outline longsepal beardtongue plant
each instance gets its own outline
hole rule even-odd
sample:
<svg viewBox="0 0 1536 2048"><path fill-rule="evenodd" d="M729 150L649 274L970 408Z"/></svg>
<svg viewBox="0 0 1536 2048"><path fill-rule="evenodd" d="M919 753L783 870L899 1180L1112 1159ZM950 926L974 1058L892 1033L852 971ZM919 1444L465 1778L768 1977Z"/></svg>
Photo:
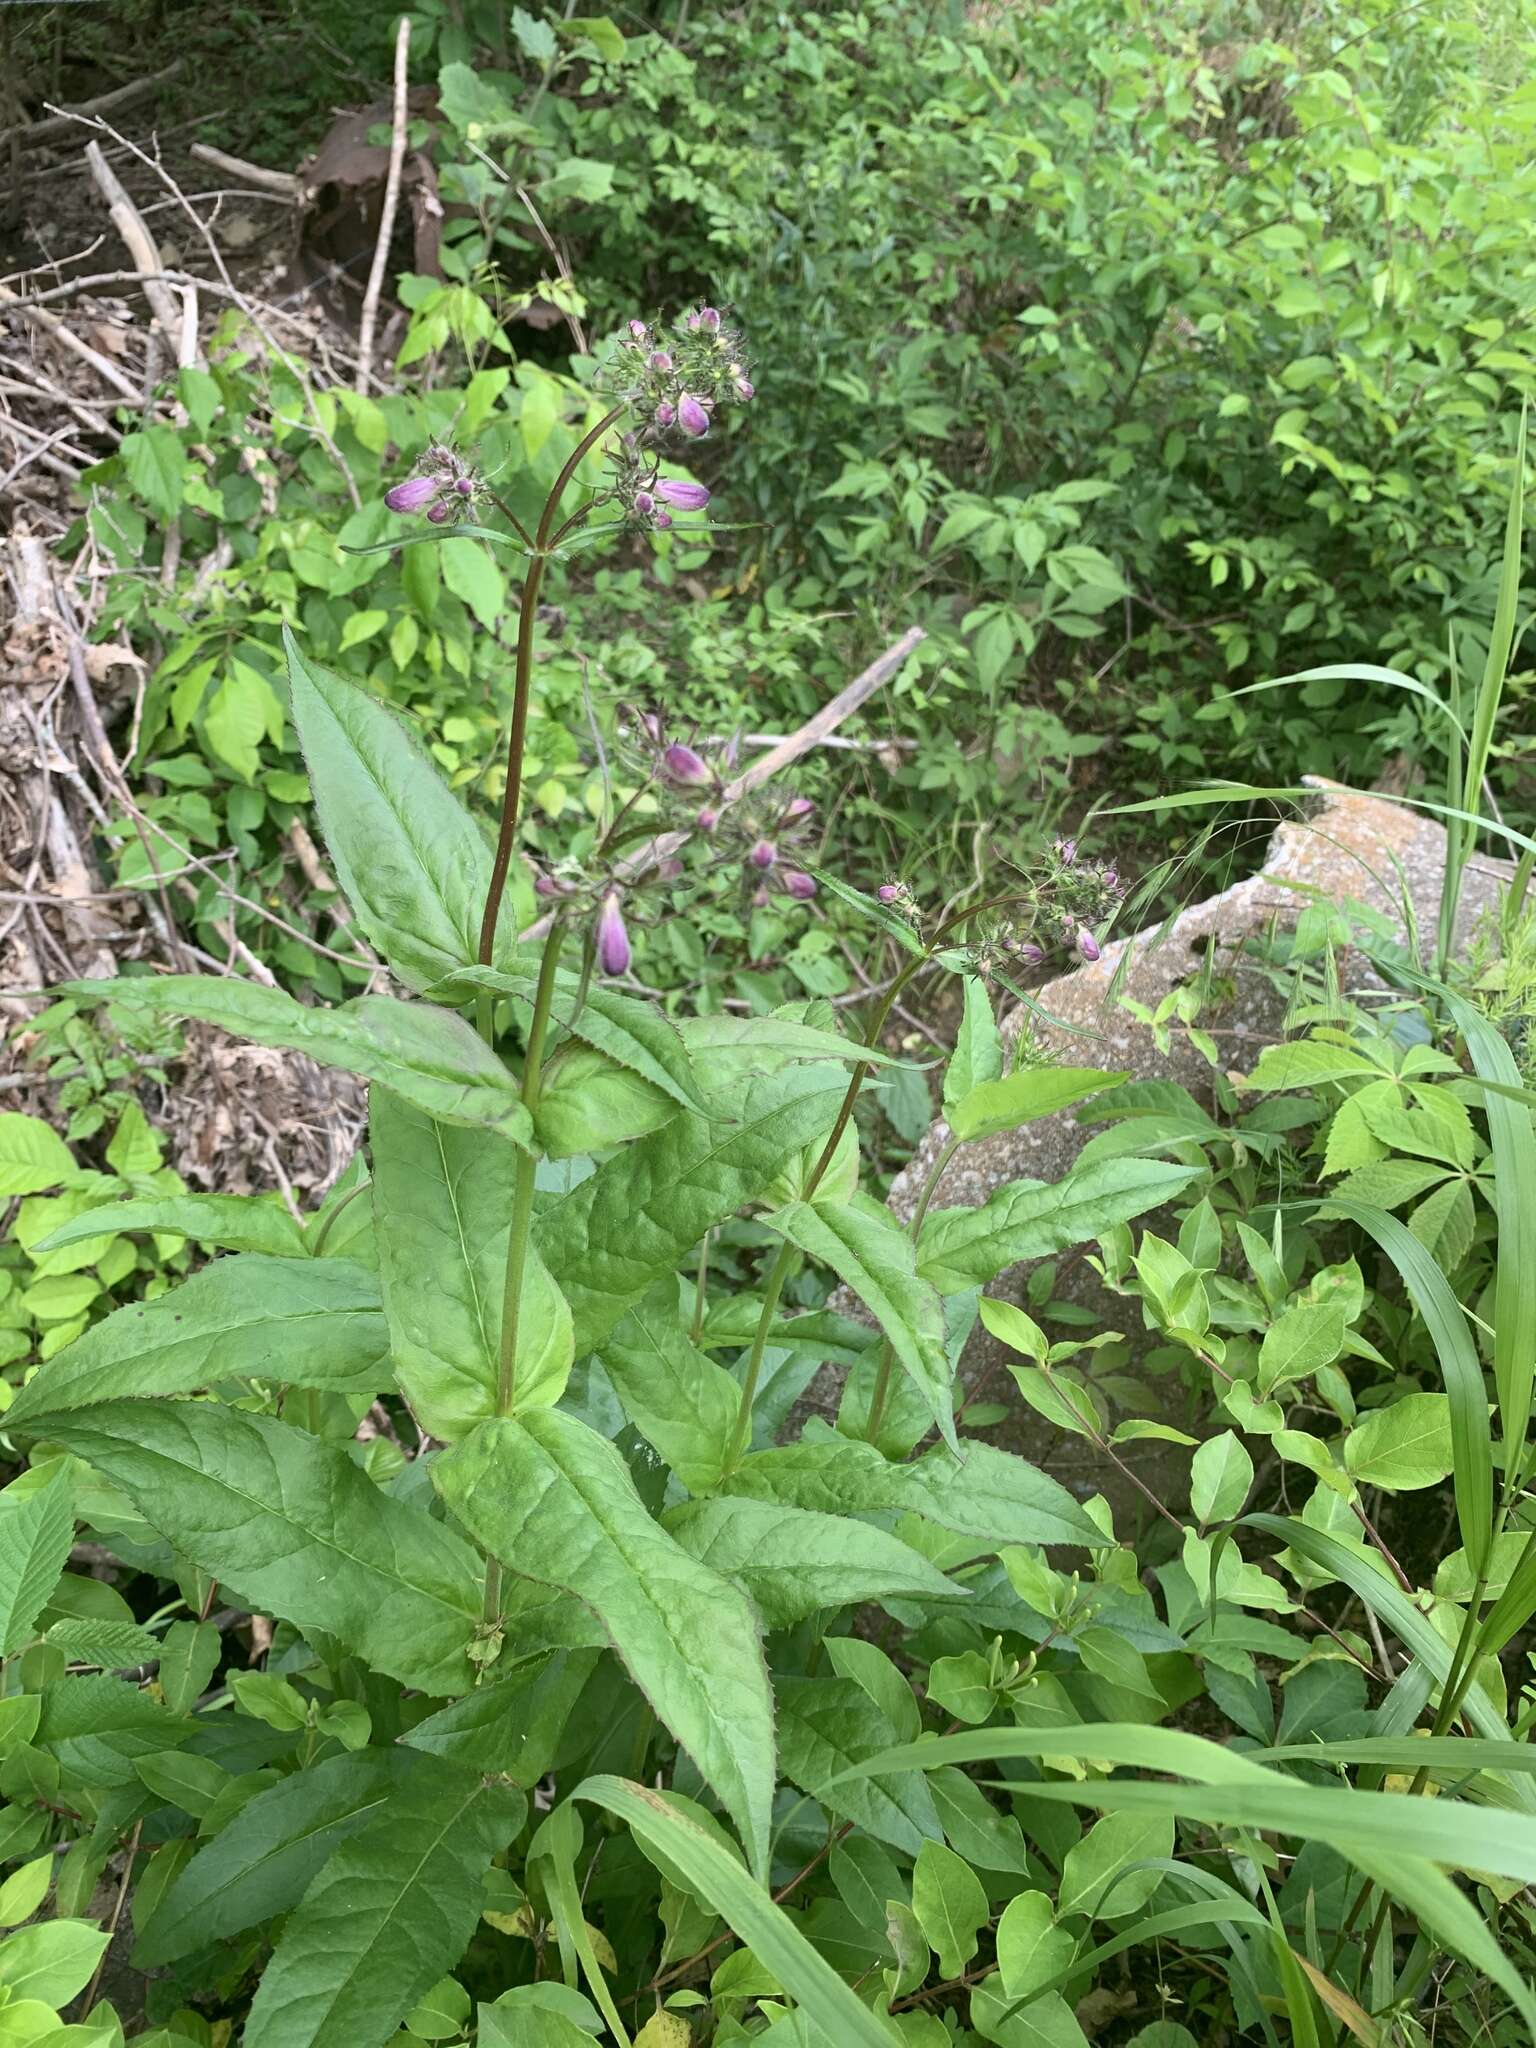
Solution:
<svg viewBox="0 0 1536 2048"><path fill-rule="evenodd" d="M1254 1650L1286 1655L1287 1586L1221 1546L1246 1494L1242 1452L1196 1453L1202 1519L1151 1595L1109 1514L967 1423L956 1363L978 1315L1014 1355L1029 1404L1116 1463L1089 1363L1103 1340L1053 1342L1025 1310L984 1292L1005 1269L1098 1242L1107 1275L1177 1299L1163 1321L1256 1403L1211 1329L1211 1299L1245 1331L1263 1310L1216 1286L1211 1130L1094 1144L1062 1180L1007 1183L978 1205L943 1203L943 1173L960 1149L1076 1103L1115 1122L1124 1074L1064 1065L998 1025L990 991L1053 954L1094 957L1117 909L1119 877L1063 843L1041 867L939 908L906 879L866 890L810 857L814 807L736 774L732 747L639 718L629 737L651 808L621 807L586 860L524 871L520 805L541 585L565 543L594 521L648 528L703 508L703 487L661 474L667 448L714 433L753 390L740 337L707 305L663 329L636 320L611 350L607 408L579 439L530 531L465 459L442 448L388 494L400 517L442 526L501 513L526 562L510 695L506 789L493 843L393 713L289 644L291 704L331 862L394 987L323 1009L239 976L130 975L68 989L132 1018L189 1019L362 1076L370 1093L367 1143L313 1213L296 1220L254 1196L187 1211L140 1197L131 1228L191 1232L218 1254L179 1286L107 1317L47 1361L14 1397L4 1428L33 1458L0 1507L0 1821L34 1862L0 1889L0 1910L57 1887L59 1934L0 1938L0 1977L31 2040L80 1992L92 2041L122 2039L94 1996L106 1940L86 1914L108 1855L122 1857L134 1942L166 2014L243 2013L243 2048L378 2048L394 2038L478 2040L561 2044L768 2040L868 2048L955 2038L923 2000L964 2012L981 2040L1080 2042L1068 1991L1132 1915L1183 1941L1226 1942L1242 2025L1319 2041L1296 1933L1274 1916L1272 1835L1325 1855L1334 1916L1399 1897L1530 2018L1530 1995L1441 1865L1535 1882L1529 1775L1507 1775L1469 1823L1445 1733L1382 1753L1449 1778L1429 1802L1346 1787L1282 1749L1262 1760L1168 1727L1199 1658L1252 1692ZM881 964L857 1038L823 1002L673 1019L627 988L644 919L695 859L735 865L745 893L778 889L813 919L832 895L863 921ZM964 1017L941 1083L947 1138L905 1221L864 1188L862 1108L903 1069L886 1031L916 976L957 976ZM1463 1654L1328 1528L1266 1518L1289 1544L1299 1599L1327 1568L1383 1615L1419 1661L1391 1690L1411 1725L1438 1677L1493 1739L1504 1725ZM178 1598L147 1618L66 1571L78 1515L99 1552L173 1579ZM1174 1248L1148 1233L1132 1266L1130 1224L1180 1198L1199 1219ZM1246 1234L1266 1302L1292 1283L1262 1235ZM42 1246L98 1226L89 1206ZM1497 1770L1507 1727L1470 1769Z"/></svg>

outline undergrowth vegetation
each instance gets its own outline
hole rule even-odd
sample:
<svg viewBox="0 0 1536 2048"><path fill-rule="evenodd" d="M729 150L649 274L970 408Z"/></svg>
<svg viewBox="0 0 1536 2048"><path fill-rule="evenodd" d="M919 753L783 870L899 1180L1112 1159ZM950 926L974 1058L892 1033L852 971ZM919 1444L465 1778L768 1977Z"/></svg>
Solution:
<svg viewBox="0 0 1536 2048"><path fill-rule="evenodd" d="M336 389L237 320L176 386L186 423L143 425L94 473L80 528L120 566L105 624L159 650L133 729L134 806L102 826L121 883L192 890L185 930L211 970L68 981L30 1027L56 1086L56 1120L0 1110L0 1195L16 1201L0 1279L0 2044L95 2048L583 2048L1212 2048L1221 2043L1515 2048L1536 2036L1536 1538L1529 1435L1536 1376L1536 1141L1520 627L1531 255L1527 14L1428 3L1406 36L1385 12L1052 8L672 9L652 23L460 4L413 17L444 204L442 278L412 276L394 386ZM1220 816L1267 817L1310 770L1363 781L1398 747L1447 839L1438 922L1355 903L1312 900L1259 951L1287 1000L1282 1043L1220 1039L1222 955L1147 1023L1205 1063L1199 1088L1109 1068L1102 1034L1064 1060L1028 985L1225 868ZM366 1138L318 1199L189 1188L139 1099L173 1086L182 1027L223 1032L367 1084ZM835 748L759 776L760 753L909 626L926 634ZM1068 1171L950 1200L989 1141L1067 1112L1085 1129ZM1470 950L1457 908L1474 852L1515 856ZM945 1135L903 1201L881 1199L937 1106ZM978 1331L1007 1362L984 1388L960 1369Z"/></svg>

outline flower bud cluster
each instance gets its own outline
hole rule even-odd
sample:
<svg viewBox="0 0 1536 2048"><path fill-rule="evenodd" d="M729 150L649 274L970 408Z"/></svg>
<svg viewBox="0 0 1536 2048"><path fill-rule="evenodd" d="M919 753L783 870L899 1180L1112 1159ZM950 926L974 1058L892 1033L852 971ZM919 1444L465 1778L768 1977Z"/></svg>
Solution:
<svg viewBox="0 0 1536 2048"><path fill-rule="evenodd" d="M389 510L399 513L423 513L435 525L447 524L471 515L480 486L473 466L454 449L434 441L418 458L412 474L387 490L383 501Z"/></svg>
<svg viewBox="0 0 1536 2048"><path fill-rule="evenodd" d="M673 433L695 440L708 434L718 406L749 401L756 393L747 371L742 337L713 306L702 306L676 318L669 331L633 318L626 327L614 359L605 372L606 386L630 407L642 437L654 440Z"/></svg>
<svg viewBox="0 0 1536 2048"><path fill-rule="evenodd" d="M987 918L967 950L969 971L982 976L1033 971L1063 956L1072 964L1096 962L1102 954L1101 932L1118 908L1125 889L1114 866L1081 860L1074 841L1058 839L1036 872L1019 886L1017 904ZM877 891L878 900L918 923L919 909L904 883L890 882Z"/></svg>

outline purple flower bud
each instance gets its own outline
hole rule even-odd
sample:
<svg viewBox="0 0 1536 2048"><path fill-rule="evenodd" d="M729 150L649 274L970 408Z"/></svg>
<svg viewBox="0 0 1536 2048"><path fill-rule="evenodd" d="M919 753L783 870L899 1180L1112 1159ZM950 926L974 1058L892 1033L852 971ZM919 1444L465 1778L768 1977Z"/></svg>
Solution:
<svg viewBox="0 0 1536 2048"><path fill-rule="evenodd" d="M1118 886L1118 876L1117 871L1113 866L1104 870L1102 877L1104 885L1112 890Z"/></svg>
<svg viewBox="0 0 1536 2048"><path fill-rule="evenodd" d="M539 873L535 879L534 884L535 893L546 900L566 898L575 893L574 886L546 873Z"/></svg>
<svg viewBox="0 0 1536 2048"><path fill-rule="evenodd" d="M426 515L429 521L435 524L445 523L452 517L452 507L446 500L440 500L430 507Z"/></svg>
<svg viewBox="0 0 1536 2048"><path fill-rule="evenodd" d="M647 358L647 367L656 372L667 372L673 368L673 358L667 350L658 349L651 352Z"/></svg>
<svg viewBox="0 0 1536 2048"><path fill-rule="evenodd" d="M1043 949L1032 941L1025 941L1018 944L1016 950L1017 956L1023 964L1033 967L1043 963L1045 956Z"/></svg>
<svg viewBox="0 0 1536 2048"><path fill-rule="evenodd" d="M896 900L899 892L897 885L888 883L879 886L876 893L877 899L884 904L891 904Z"/></svg>
<svg viewBox="0 0 1536 2048"><path fill-rule="evenodd" d="M634 500L634 509L637 514L648 517L655 509L655 499L649 491L641 490L636 492Z"/></svg>
<svg viewBox="0 0 1536 2048"><path fill-rule="evenodd" d="M474 491L474 482L469 476L460 476L455 482L454 487L457 493L463 497L468 498L472 496Z"/></svg>
<svg viewBox="0 0 1536 2048"><path fill-rule="evenodd" d="M661 401L655 408L654 417L655 423L658 427L665 428L669 427L674 423L676 416L676 410L669 401Z"/></svg>
<svg viewBox="0 0 1536 2048"><path fill-rule="evenodd" d="M688 314L686 318L686 327L689 332L699 332L701 325L701 315L697 310Z"/></svg>
<svg viewBox="0 0 1536 2048"><path fill-rule="evenodd" d="M708 413L699 399L688 393L683 393L679 401L677 415L678 423L684 433L695 438L704 436L708 432L710 423Z"/></svg>
<svg viewBox="0 0 1536 2048"><path fill-rule="evenodd" d="M765 887L759 887L754 893L752 900L754 907L760 909L767 908L771 900L769 892Z"/></svg>
<svg viewBox="0 0 1536 2048"><path fill-rule="evenodd" d="M711 833L718 825L720 813L717 809L706 807L698 812L695 823L698 830L705 833Z"/></svg>
<svg viewBox="0 0 1536 2048"><path fill-rule="evenodd" d="M712 778L706 763L694 749L680 742L672 742L664 751L662 758L665 771L671 780L681 786L701 786L709 784Z"/></svg>
<svg viewBox="0 0 1536 2048"><path fill-rule="evenodd" d="M662 882L669 883L678 880L684 873L684 863L676 857L669 857L657 862L654 872L657 879Z"/></svg>
<svg viewBox="0 0 1536 2048"><path fill-rule="evenodd" d="M387 508L393 512L408 513L423 510L436 499L441 488L440 479L427 476L415 476L394 486L386 492L384 501Z"/></svg>
<svg viewBox="0 0 1536 2048"><path fill-rule="evenodd" d="M1101 948L1093 933L1085 927L1077 932L1077 948L1084 961L1091 963L1099 960L1101 956Z"/></svg>
<svg viewBox="0 0 1536 2048"><path fill-rule="evenodd" d="M817 885L815 879L810 875L800 871L788 870L783 873L780 879L785 892L794 899L803 901L812 899L817 893Z"/></svg>
<svg viewBox="0 0 1536 2048"><path fill-rule="evenodd" d="M784 822L793 822L810 815L816 808L814 801L798 795L790 800L784 812Z"/></svg>
<svg viewBox="0 0 1536 2048"><path fill-rule="evenodd" d="M1071 865L1075 860L1077 850L1075 840L1057 838L1054 843L1054 849L1059 859L1063 865Z"/></svg>
<svg viewBox="0 0 1536 2048"><path fill-rule="evenodd" d="M646 323L634 317L629 323L629 332L632 339L638 343L642 343L646 340L648 332Z"/></svg>
<svg viewBox="0 0 1536 2048"><path fill-rule="evenodd" d="M656 529L663 530L671 528L673 521L670 513L663 511L657 511L653 518L653 524Z"/></svg>
<svg viewBox="0 0 1536 2048"><path fill-rule="evenodd" d="M750 864L760 870L766 871L774 866L777 858L777 850L773 843L761 837L751 849L748 856Z"/></svg>
<svg viewBox="0 0 1536 2048"><path fill-rule="evenodd" d="M755 395L755 385L743 375L735 380L735 389L737 397L743 402L751 400Z"/></svg>
<svg viewBox="0 0 1536 2048"><path fill-rule="evenodd" d="M630 942L621 912L618 891L610 891L603 899L597 924L597 952L600 965L605 975L618 976L628 972L632 956Z"/></svg>
<svg viewBox="0 0 1536 2048"><path fill-rule="evenodd" d="M707 488L694 482L670 479L662 479L655 484L656 495L676 509L690 512L702 510L708 503L711 495Z"/></svg>
<svg viewBox="0 0 1536 2048"><path fill-rule="evenodd" d="M712 307L707 306L700 309L698 315L698 323L700 328L710 333L718 332L721 325L721 316L718 310Z"/></svg>

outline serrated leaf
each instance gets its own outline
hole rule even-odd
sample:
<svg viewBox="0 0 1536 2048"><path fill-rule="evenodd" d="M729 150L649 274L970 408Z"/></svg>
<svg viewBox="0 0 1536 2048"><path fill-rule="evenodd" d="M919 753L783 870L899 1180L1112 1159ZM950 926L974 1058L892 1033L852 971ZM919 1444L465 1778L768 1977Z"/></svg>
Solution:
<svg viewBox="0 0 1536 2048"><path fill-rule="evenodd" d="M766 1865L774 1768L772 1705L755 1614L741 1592L685 1552L647 1513L619 1451L575 1418L554 1409L485 1423L434 1463L434 1481L464 1526L514 1573L575 1594L598 1615L630 1673L731 1814L755 1869Z"/></svg>
<svg viewBox="0 0 1536 2048"><path fill-rule="evenodd" d="M926 1841L939 1841L943 1830L930 1791L920 1773L906 1769L877 1778L861 1778L830 1793L826 1785L859 1762L891 1746L899 1738L887 1715L854 1679L840 1676L828 1678L780 1678L776 1685L782 1772L789 1780L833 1812L907 1855L915 1855Z"/></svg>
<svg viewBox="0 0 1536 2048"><path fill-rule="evenodd" d="M892 1464L872 1445L836 1436L748 1455L725 1482L729 1494L771 1500L836 1515L881 1512L915 1512L956 1533L999 1548L1016 1543L1058 1543L1102 1548L1109 1540L1064 1487L1022 1459L995 1446L967 1438L959 1461L946 1447L936 1446L913 1463Z"/></svg>
<svg viewBox="0 0 1536 2048"><path fill-rule="evenodd" d="M11 1656L32 1637L36 1622L65 1569L75 1536L75 1516L68 1477L58 1469L41 1484L29 1479L13 1483L0 1494L0 1655Z"/></svg>
<svg viewBox="0 0 1536 2048"><path fill-rule="evenodd" d="M255 1794L174 1879L141 1935L133 1959L138 1967L153 1968L291 1909L337 1845L376 1819L416 1761L409 1751L367 1750L328 1758Z"/></svg>
<svg viewBox="0 0 1536 2048"><path fill-rule="evenodd" d="M742 1390L731 1374L691 1341L679 1326L675 1284L664 1282L639 1306L629 1311L602 1340L598 1355L631 1422L690 1491L703 1491L717 1483L729 1452Z"/></svg>
<svg viewBox="0 0 1536 2048"><path fill-rule="evenodd" d="M63 992L149 1017L200 1020L259 1043L302 1051L318 1063L381 1082L435 1116L448 1121L497 1128L523 1145L531 1142L532 1126L509 1071L463 1018L433 1005L369 995L328 1007L306 1007L279 989L231 978L169 975L65 983Z"/></svg>
<svg viewBox="0 0 1536 2048"><path fill-rule="evenodd" d="M1090 1068L1036 1067L1016 1071L1005 1077L979 1081L945 1113L955 1136L967 1142L980 1140L1061 1110L1122 1083L1129 1075Z"/></svg>
<svg viewBox="0 0 1536 2048"><path fill-rule="evenodd" d="M830 1269L857 1294L874 1315L901 1366L915 1384L945 1441L956 1448L951 1367L946 1348L942 1303L936 1290L918 1274L913 1241L889 1211L872 1201L866 1205L855 1203L793 1203L771 1213L766 1222L798 1248Z"/></svg>
<svg viewBox="0 0 1536 2048"><path fill-rule="evenodd" d="M265 1416L240 1413L211 1402L111 1402L50 1422L50 1437L89 1462L130 1497L148 1522L187 1557L231 1589L253 1611L280 1614L299 1629L316 1628L335 1635L375 1669L435 1696L469 1689L474 1675L466 1651L480 1619L481 1570L470 1546L425 1511L382 1493L342 1449Z"/></svg>
<svg viewBox="0 0 1536 2048"><path fill-rule="evenodd" d="M1146 1159L1099 1159L1052 1184L1027 1180L1009 1184L976 1209L956 1208L930 1212L919 1235L918 1272L945 1293L962 1292L988 1282L1014 1263L1057 1254L1169 1201L1199 1176L1196 1170Z"/></svg>
<svg viewBox="0 0 1536 2048"><path fill-rule="evenodd" d="M523 1795L433 1758L420 1756L379 1816L335 1848L287 1921L251 2005L242 2037L246 2048L380 2048L416 2003L460 1958L479 1920L484 1870L519 1828L526 1807Z"/></svg>
<svg viewBox="0 0 1536 2048"><path fill-rule="evenodd" d="M364 932L404 983L419 991L477 959L479 930L491 876L491 850L480 827L460 803L421 744L388 709L358 687L304 657L290 634L285 633L293 714L329 856ZM496 966L515 950L517 931L533 917L533 892L520 863L514 860L496 934ZM500 578L481 550L468 545L444 551L444 576L452 589L470 556Z"/></svg>
<svg viewBox="0 0 1536 2048"><path fill-rule="evenodd" d="M227 1251L294 1257L305 1256L304 1229L277 1201L246 1196L187 1194L105 1203L60 1226L33 1248L44 1253L105 1233L147 1232L173 1234Z"/></svg>
<svg viewBox="0 0 1536 2048"><path fill-rule="evenodd" d="M66 1618L51 1623L44 1640L63 1651L69 1662L92 1664L106 1671L126 1670L157 1662L161 1653L160 1640L135 1624L105 1619Z"/></svg>
<svg viewBox="0 0 1536 2048"><path fill-rule="evenodd" d="M8 1421L38 1435L53 1417L104 1400L192 1393L227 1378L284 1376L291 1384L374 1395L389 1384L388 1341L376 1275L348 1260L299 1261L249 1253L217 1259L179 1286L149 1301L130 1303L101 1321L42 1366L12 1405Z"/></svg>
<svg viewBox="0 0 1536 2048"><path fill-rule="evenodd" d="M534 1238L556 1284L572 1308L577 1356L594 1349L622 1316L705 1235L762 1193L791 1151L826 1133L848 1086L842 1069L813 1063L754 1080L718 1108L718 1122L684 1114L614 1156L537 1217Z"/></svg>
<svg viewBox="0 0 1536 2048"><path fill-rule="evenodd" d="M105 1789L133 1782L135 1758L172 1748L192 1735L193 1724L171 1714L148 1693L116 1677L69 1677L42 1688L42 1711L33 1740L34 1746L56 1757L65 1774L88 1786Z"/></svg>
<svg viewBox="0 0 1536 2048"><path fill-rule="evenodd" d="M963 1017L954 1050L946 1069L943 1087L943 1107L945 1116L977 1086L1000 1079L1003 1073L1004 1047L984 981L977 975L965 977Z"/></svg>
<svg viewBox="0 0 1536 2048"><path fill-rule="evenodd" d="M413 1412L427 1433L450 1442L496 1410L509 1227L517 1154L500 1134L443 1124L387 1090L374 1088L370 1100L376 1234L395 1373ZM516 1387L519 1406L552 1404L561 1395L574 1355L570 1311L531 1246L518 1329Z"/></svg>
<svg viewBox="0 0 1536 2048"><path fill-rule="evenodd" d="M816 1611L889 1598L952 1598L958 1589L912 1547L880 1529L844 1518L738 1496L686 1502L665 1516L666 1529L693 1557L742 1586L773 1630L788 1627Z"/></svg>

